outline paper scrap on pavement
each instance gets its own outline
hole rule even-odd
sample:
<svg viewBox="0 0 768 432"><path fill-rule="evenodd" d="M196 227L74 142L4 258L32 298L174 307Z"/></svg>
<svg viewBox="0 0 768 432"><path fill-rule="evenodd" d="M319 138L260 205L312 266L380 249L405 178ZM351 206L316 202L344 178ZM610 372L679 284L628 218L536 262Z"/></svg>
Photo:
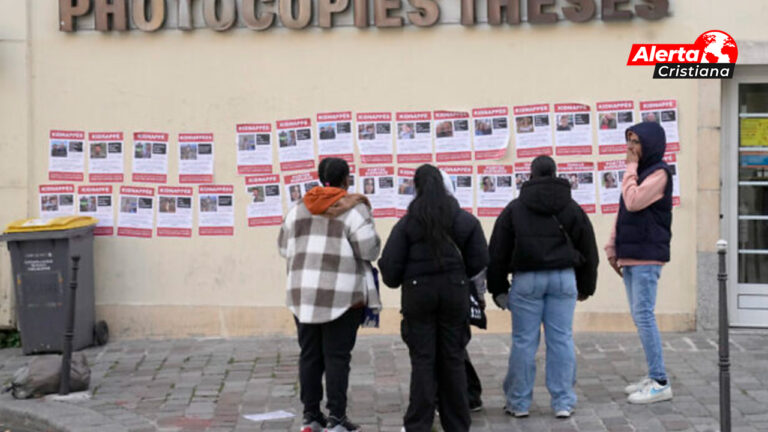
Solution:
<svg viewBox="0 0 768 432"><path fill-rule="evenodd" d="M293 413L282 410L278 410L280 411L266 412L268 413L258 414L244 415L243 417L249 420L256 422L281 419L292 418L295 416Z"/></svg>

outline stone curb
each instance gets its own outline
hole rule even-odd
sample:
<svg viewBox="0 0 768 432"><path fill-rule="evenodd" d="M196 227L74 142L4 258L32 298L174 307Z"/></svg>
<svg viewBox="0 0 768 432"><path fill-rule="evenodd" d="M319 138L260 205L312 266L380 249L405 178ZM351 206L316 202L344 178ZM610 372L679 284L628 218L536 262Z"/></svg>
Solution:
<svg viewBox="0 0 768 432"><path fill-rule="evenodd" d="M109 432L129 432L129 429L107 417L89 409L62 402L51 402L40 400L15 400L9 395L3 395L0 399L0 418L7 419L13 422L23 423L28 421L40 426L59 432L94 432L98 431Z"/></svg>

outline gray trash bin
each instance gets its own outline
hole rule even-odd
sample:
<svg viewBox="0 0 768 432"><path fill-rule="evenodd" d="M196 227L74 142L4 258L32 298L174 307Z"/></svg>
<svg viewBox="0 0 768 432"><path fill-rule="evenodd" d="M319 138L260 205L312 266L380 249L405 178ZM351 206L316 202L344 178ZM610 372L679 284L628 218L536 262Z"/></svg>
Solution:
<svg viewBox="0 0 768 432"><path fill-rule="evenodd" d="M76 300L73 350L79 350L92 345L94 341L94 304L93 231L97 220L89 217L74 216L43 220L22 220L10 224L0 239L6 242L10 251L19 330L24 354L62 353L68 300L70 296L71 256L80 255Z"/></svg>

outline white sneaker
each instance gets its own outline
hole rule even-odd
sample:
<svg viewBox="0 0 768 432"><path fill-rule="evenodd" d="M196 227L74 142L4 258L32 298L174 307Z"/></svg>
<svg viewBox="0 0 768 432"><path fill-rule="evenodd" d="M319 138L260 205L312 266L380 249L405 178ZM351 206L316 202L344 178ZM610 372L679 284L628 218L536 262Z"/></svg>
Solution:
<svg viewBox="0 0 768 432"><path fill-rule="evenodd" d="M571 410L560 410L555 413L555 417L559 419L567 419L571 417L573 411Z"/></svg>
<svg viewBox="0 0 768 432"><path fill-rule="evenodd" d="M664 387L654 380L650 380L652 381L642 389L628 396L628 402L634 404L648 404L663 401L671 400L673 397L673 393L669 382Z"/></svg>
<svg viewBox="0 0 768 432"><path fill-rule="evenodd" d="M632 383L625 387L624 391L626 395L630 395L634 393L643 389L651 380L648 376L646 376L636 383Z"/></svg>

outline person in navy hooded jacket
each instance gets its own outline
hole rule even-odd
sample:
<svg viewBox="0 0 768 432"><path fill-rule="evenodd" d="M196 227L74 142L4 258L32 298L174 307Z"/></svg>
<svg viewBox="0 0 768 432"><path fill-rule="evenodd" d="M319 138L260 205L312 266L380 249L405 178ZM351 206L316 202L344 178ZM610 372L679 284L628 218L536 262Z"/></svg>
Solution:
<svg viewBox="0 0 768 432"><path fill-rule="evenodd" d="M661 340L655 317L655 307L658 281L661 273L662 266L670 260L670 251L672 212L672 172L663 159L666 148L666 139L664 129L656 122L643 122L628 128L625 133L627 142L626 170L623 178L619 212L609 241L605 248L609 263L624 281L632 317L645 353L649 374L637 383L629 384L625 389L630 403L644 404L673 399L673 395L664 364Z"/></svg>

